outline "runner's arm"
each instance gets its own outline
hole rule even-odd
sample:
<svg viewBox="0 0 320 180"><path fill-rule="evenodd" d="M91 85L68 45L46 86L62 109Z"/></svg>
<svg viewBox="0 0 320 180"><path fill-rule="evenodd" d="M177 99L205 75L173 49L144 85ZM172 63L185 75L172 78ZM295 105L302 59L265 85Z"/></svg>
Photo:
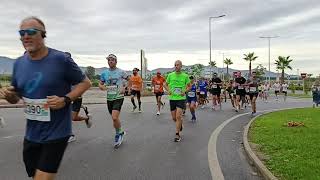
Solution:
<svg viewBox="0 0 320 180"><path fill-rule="evenodd" d="M20 99L20 97L18 93L16 91L15 93L15 88L12 86L5 88L1 88L0 91L0 99L6 99L9 103L14 104L16 104Z"/></svg>

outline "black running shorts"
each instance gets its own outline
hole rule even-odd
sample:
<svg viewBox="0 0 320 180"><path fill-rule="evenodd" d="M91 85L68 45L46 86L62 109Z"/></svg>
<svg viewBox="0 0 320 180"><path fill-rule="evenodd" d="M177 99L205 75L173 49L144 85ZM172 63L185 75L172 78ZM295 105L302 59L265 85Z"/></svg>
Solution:
<svg viewBox="0 0 320 180"><path fill-rule="evenodd" d="M140 91L132 90L131 91L131 96L133 96L137 95L138 98L142 97L141 96L141 92Z"/></svg>
<svg viewBox="0 0 320 180"><path fill-rule="evenodd" d="M178 108L182 109L186 109L186 100L170 100L170 110L173 111L174 111Z"/></svg>
<svg viewBox="0 0 320 180"><path fill-rule="evenodd" d="M109 113L112 114L113 109L114 110L121 111L121 108L123 104L124 98L122 98L120 99L113 100L111 101L107 100L107 105Z"/></svg>
<svg viewBox="0 0 320 180"><path fill-rule="evenodd" d="M163 96L164 93L162 92L156 92L155 94L157 99L159 96Z"/></svg>
<svg viewBox="0 0 320 180"><path fill-rule="evenodd" d="M67 137L51 141L44 143L37 143L29 141L25 139L24 138L23 149L23 159L27 173L29 177L34 177L36 170L37 169L38 169L44 172L51 173L57 173L58 169L63 157L63 155L68 144L68 142L69 136Z"/></svg>

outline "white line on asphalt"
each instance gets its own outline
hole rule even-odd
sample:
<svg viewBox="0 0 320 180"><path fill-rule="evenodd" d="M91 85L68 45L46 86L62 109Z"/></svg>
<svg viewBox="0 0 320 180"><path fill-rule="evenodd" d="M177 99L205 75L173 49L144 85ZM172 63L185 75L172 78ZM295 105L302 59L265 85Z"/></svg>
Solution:
<svg viewBox="0 0 320 180"><path fill-rule="evenodd" d="M214 130L210 137L208 145L208 158L209 166L211 173L211 175L213 180L224 180L224 177L221 168L219 164L217 153L217 142L218 136L222 130L227 124L236 119L242 116L247 115L252 113L248 112L246 113L239 114L235 116L234 116L229 119L225 121L219 126ZM260 111L258 111L258 113L279 110L279 111L284 110L291 109L293 108L285 108L281 109L272 109ZM294 107L297 108L302 108L300 107Z"/></svg>
<svg viewBox="0 0 320 180"><path fill-rule="evenodd" d="M221 168L219 164L217 153L217 140L218 136L223 128L230 122L244 115L250 114L248 113L243 113L238 115L237 115L225 121L219 126L217 127L211 135L209 140L208 147L208 156L209 166L211 173L212 179L215 180L224 180L224 177Z"/></svg>

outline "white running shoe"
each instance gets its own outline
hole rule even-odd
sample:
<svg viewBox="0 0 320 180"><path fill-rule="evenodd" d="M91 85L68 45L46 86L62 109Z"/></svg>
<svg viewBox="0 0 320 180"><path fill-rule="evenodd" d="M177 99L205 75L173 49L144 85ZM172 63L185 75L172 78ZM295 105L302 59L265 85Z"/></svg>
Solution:
<svg viewBox="0 0 320 180"><path fill-rule="evenodd" d="M76 141L76 139L75 135L71 135L68 140L68 144L69 143Z"/></svg>
<svg viewBox="0 0 320 180"><path fill-rule="evenodd" d="M160 115L160 113L161 112L157 111L156 115Z"/></svg>

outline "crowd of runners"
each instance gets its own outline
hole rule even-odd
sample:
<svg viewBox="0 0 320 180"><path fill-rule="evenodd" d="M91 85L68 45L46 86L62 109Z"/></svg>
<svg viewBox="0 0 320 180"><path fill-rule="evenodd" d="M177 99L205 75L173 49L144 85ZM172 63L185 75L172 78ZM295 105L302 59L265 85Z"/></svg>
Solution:
<svg viewBox="0 0 320 180"><path fill-rule="evenodd" d="M46 31L44 23L38 17L28 17L21 22L19 32L21 41L26 51L14 64L11 86L0 89L0 98L5 99L10 103L14 104L22 99L25 105L24 114L27 120L26 131L23 144L23 159L28 176L37 179L47 180L54 179L68 143L75 140L75 136L72 132L72 122L83 121L89 129L92 125L92 117L87 107L82 104L82 94L91 87L91 83L73 60L70 53L59 51L45 46ZM209 107L214 111L219 111L223 109L222 102L229 100L235 112L239 112L251 105L252 116L256 114L257 110L256 102L258 98L267 103L272 88L277 101L281 93L286 101L288 85L277 82L272 85L259 79L254 71L246 80L239 71L229 81L224 81L219 78L217 73L213 73L212 78L196 77L189 75L182 71L182 61L177 59L174 63L175 70L164 77L160 71L152 78L152 83L156 106L153 114L160 116L166 103L161 99L164 94L168 95L171 116L175 126L174 142L181 142L183 126L183 115L190 110L191 117L190 121L194 123L198 121L196 113L198 107L202 109ZM137 111L142 114L142 105L143 81L139 74L139 68L134 68L132 74L128 75L125 71L117 67L118 60L116 55L110 53L106 58L109 68L102 73L99 85L100 90L105 92L108 111L111 117L115 131L114 142L114 147L118 148L122 143L126 134L119 117L124 100L124 95L127 88L131 98L132 112ZM320 93L319 84L313 87L314 97ZM4 119L0 117L0 127L5 125ZM315 100L315 106L320 103L320 98ZM86 116L79 115L82 108Z"/></svg>

